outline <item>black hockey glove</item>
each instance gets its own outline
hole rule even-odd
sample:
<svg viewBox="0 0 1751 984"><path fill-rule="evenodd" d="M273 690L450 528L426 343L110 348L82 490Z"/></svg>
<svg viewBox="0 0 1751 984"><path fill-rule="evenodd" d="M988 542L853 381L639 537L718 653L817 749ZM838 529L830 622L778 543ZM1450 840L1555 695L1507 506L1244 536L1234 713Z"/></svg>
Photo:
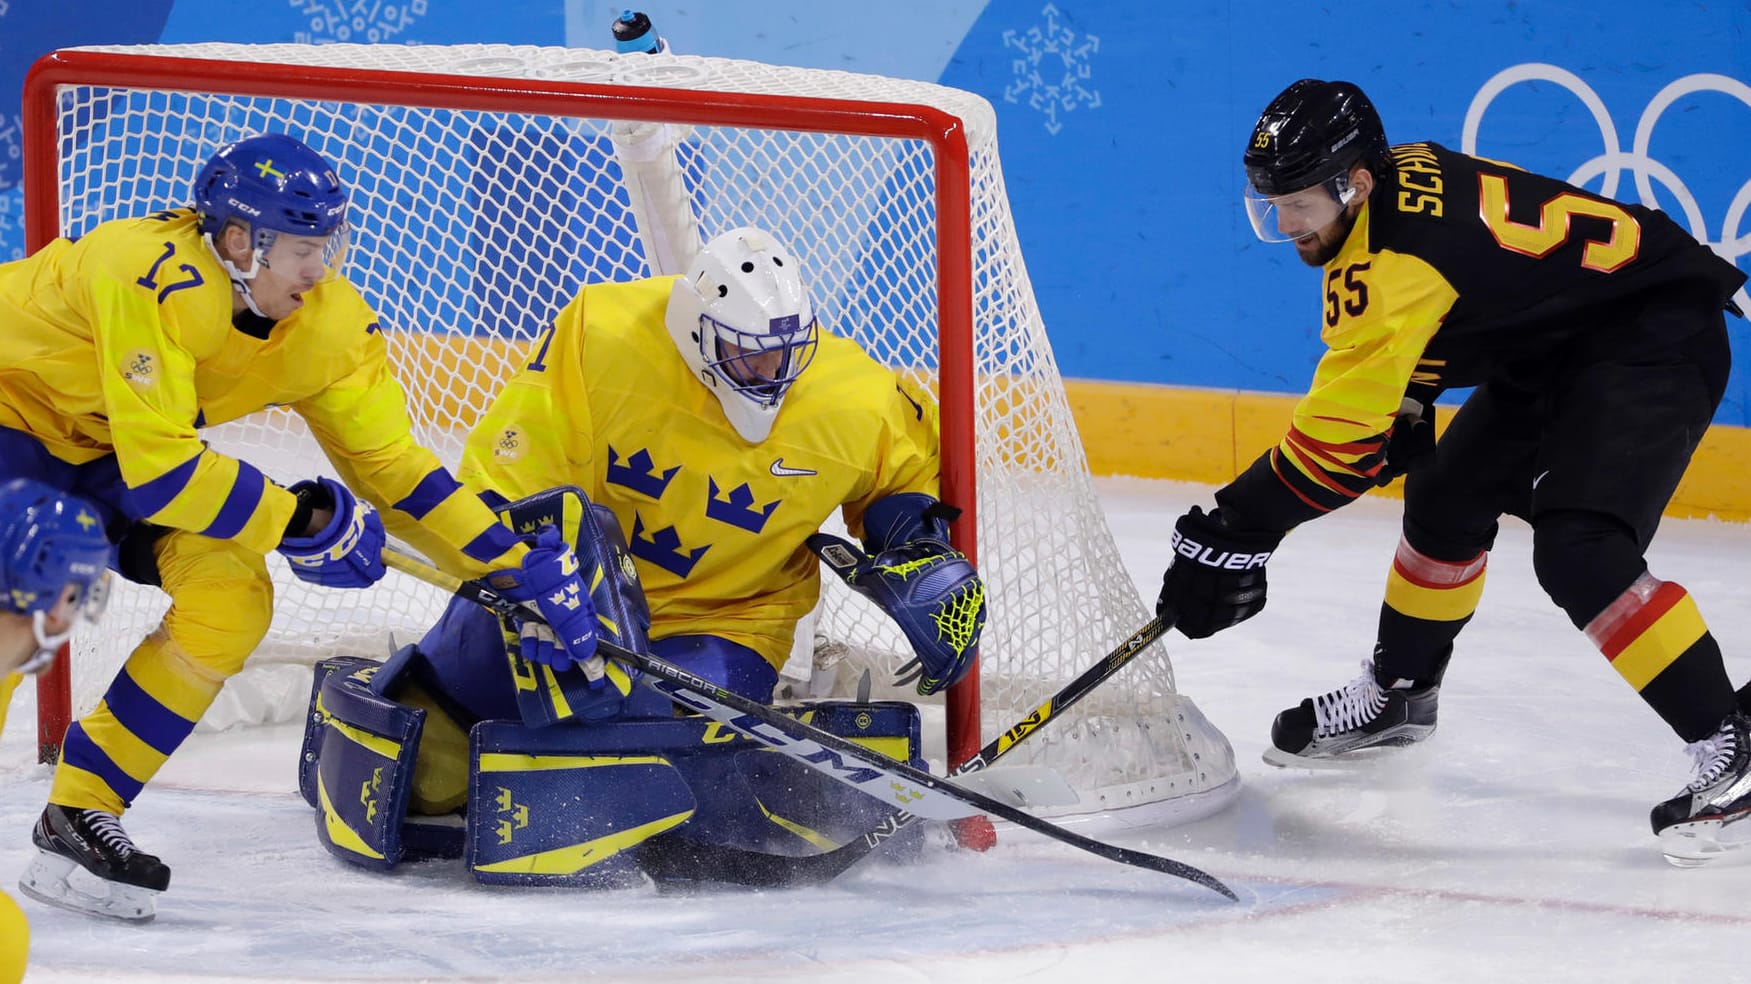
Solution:
<svg viewBox="0 0 1751 984"><path fill-rule="evenodd" d="M1396 478L1423 467L1432 461L1436 453L1436 438L1431 411L1427 411L1419 404L1406 400L1406 411L1399 413L1382 450L1383 463L1375 478L1375 486L1384 487Z"/></svg>
<svg viewBox="0 0 1751 984"><path fill-rule="evenodd" d="M1282 538L1281 533L1233 531L1224 524L1219 510L1207 515L1196 505L1176 522L1172 541L1176 556L1164 576L1164 584L1157 606L1157 614L1169 620L1187 637L1200 640L1258 614L1265 606L1267 585L1265 565Z"/></svg>

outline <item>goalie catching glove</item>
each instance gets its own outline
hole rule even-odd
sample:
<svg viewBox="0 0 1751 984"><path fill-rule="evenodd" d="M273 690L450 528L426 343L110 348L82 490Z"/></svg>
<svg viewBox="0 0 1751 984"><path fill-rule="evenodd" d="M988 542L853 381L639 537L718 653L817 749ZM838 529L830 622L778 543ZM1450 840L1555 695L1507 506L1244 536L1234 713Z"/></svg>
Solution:
<svg viewBox="0 0 1751 984"><path fill-rule="evenodd" d="M865 512L865 551L834 535L818 533L808 538L808 546L852 588L872 600L897 623L915 650L915 658L900 668L898 683L915 683L919 695L931 695L959 682L970 671L986 616L984 586L972 564L948 543L948 521L959 512L922 493L901 493L880 499Z"/></svg>

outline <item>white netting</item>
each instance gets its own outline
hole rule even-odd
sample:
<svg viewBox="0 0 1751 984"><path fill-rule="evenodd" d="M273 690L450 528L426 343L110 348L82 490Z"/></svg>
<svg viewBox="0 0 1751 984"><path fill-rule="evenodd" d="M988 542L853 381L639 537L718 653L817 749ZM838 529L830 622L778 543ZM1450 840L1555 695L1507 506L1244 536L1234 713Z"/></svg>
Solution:
<svg viewBox="0 0 1751 984"><path fill-rule="evenodd" d="M266 129L292 133L334 162L352 192L354 233L347 274L379 311L397 371L409 393L417 437L455 467L464 436L500 385L529 358L529 343L583 282L643 277L653 272L610 131L602 108L523 111L512 79L665 87L684 108L691 92L731 92L935 106L965 122L972 215L973 377L979 558L991 605L980 665L984 740L994 737L1146 621L1147 614L1106 527L1017 243L997 153L994 111L980 96L931 84L718 59L486 45L442 47L205 44L84 49L138 55L491 77L504 95L488 110L385 105L371 96L372 73L352 75L324 101L224 94L249 67L216 73L204 92L67 84L59 89L60 232L76 236L105 220L187 202L194 171L222 143ZM682 127L667 154L704 235L747 224L772 229L802 260L824 323L934 389L938 383L937 213L940 199L931 144L917 140L789 131L780 107L756 125ZM1073 712L1042 730L1013 754L1062 769L1086 797L1078 812L1163 803L1181 814L1226 797L1236 773L1228 743L1174 687L1171 665L1159 645ZM396 574L372 591L323 591L294 582L272 556L280 593L272 631L251 664L306 664L335 652L384 653L389 631L405 642L424 633L444 599ZM276 409L206 431L214 446L246 458L282 483L330 471L294 414ZM138 588L99 632L75 642L74 714L88 710L164 602L158 592ZM905 646L896 629L864 602L837 586L824 599L819 630L886 675ZM245 715L229 700L215 714ZM302 710L295 683L288 703Z"/></svg>

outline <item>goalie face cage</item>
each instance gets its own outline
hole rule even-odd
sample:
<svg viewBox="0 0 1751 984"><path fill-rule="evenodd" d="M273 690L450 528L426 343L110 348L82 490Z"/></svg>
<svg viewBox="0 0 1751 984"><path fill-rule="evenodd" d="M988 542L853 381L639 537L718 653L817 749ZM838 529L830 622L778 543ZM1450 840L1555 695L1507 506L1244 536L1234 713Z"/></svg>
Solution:
<svg viewBox="0 0 1751 984"><path fill-rule="evenodd" d="M196 44L63 50L42 58L26 78L23 134L27 243L34 251L56 235L77 236L103 221L187 203L192 175L221 144L261 131L291 132L335 163L351 195L354 236L346 273L378 311L419 439L454 469L465 437L501 384L525 363L540 332L582 283L680 271L698 238L746 224L770 229L800 257L826 329L846 335L938 397L942 418L944 498L966 510L953 533L987 579L989 612L978 671L948 696L946 750L955 763L1038 705L1147 617L1107 528L1020 255L998 160L993 108L977 95L924 83L711 58L492 45L422 46ZM1236 785L1229 744L1175 688L1170 663L1159 647L1013 753L1062 770L1084 797L1070 814L1155 805L1185 816L1215 808ZM324 591L291 579L278 555L269 555L278 597L272 629L249 665L307 664L336 652L380 654L389 635L418 638L446 601L432 589L394 576L369 591ZM82 634L39 690L43 751L53 755L72 713L86 712L167 604L162 592L130 585L99 629ZM298 417L278 408L203 431L214 447L248 460L283 484L329 470ZM816 614L817 666L850 653L887 680L907 649L896 627L841 585L828 584Z"/></svg>

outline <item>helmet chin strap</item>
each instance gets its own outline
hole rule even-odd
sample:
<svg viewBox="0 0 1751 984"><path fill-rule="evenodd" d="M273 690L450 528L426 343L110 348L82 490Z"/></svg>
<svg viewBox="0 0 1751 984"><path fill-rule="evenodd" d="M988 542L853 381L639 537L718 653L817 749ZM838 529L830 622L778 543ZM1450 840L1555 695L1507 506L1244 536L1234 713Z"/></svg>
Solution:
<svg viewBox="0 0 1751 984"><path fill-rule="evenodd" d="M27 676L37 674L48 668L53 662L60 648L71 637L71 623L66 631L51 635L46 630L46 613L42 611L35 611L32 617L32 627L37 649L16 671Z"/></svg>
<svg viewBox="0 0 1751 984"><path fill-rule="evenodd" d="M260 309L254 300L249 284L265 266L265 251L260 248L252 249L251 254L252 265L248 271L242 271L221 252L214 241L211 232L203 235L204 242L225 271L233 287L241 296L248 309L258 317L267 317Z"/></svg>

